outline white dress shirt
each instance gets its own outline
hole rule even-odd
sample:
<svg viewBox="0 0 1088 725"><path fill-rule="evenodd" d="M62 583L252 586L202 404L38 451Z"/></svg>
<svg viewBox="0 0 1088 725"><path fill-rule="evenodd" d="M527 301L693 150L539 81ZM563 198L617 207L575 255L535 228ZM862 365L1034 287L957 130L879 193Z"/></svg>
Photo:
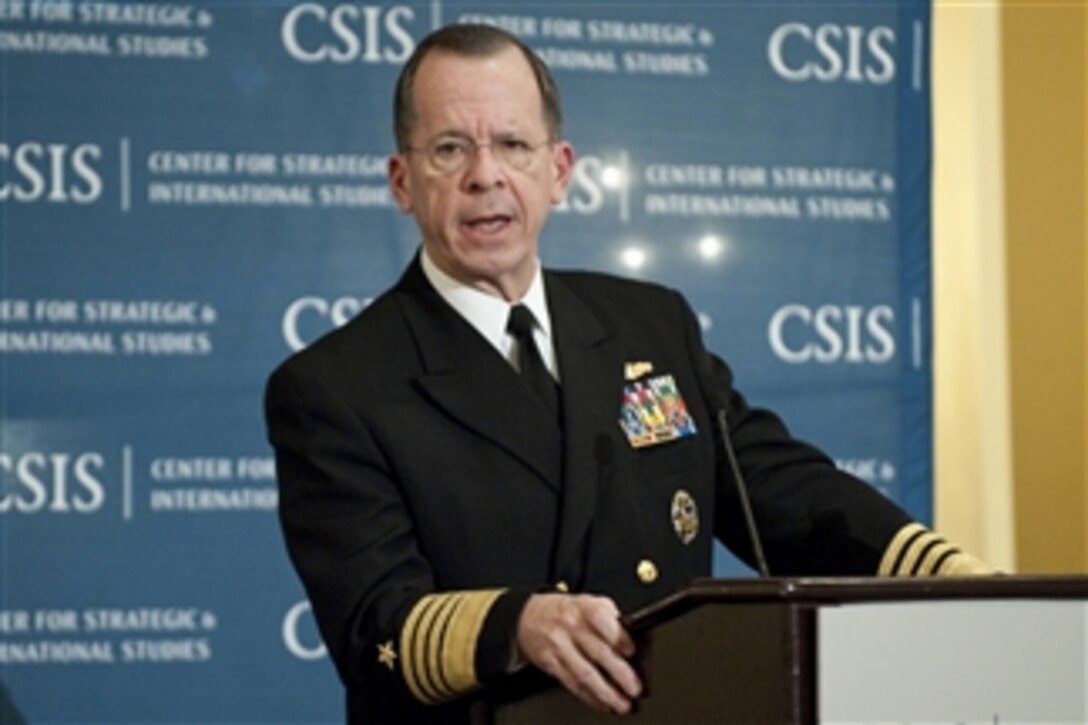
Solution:
<svg viewBox="0 0 1088 725"><path fill-rule="evenodd" d="M540 263L538 258L533 279L523 298L512 303L465 284L453 278L440 269L431 259L424 248L421 252L421 263L424 274L443 299L448 303L482 335L498 352L516 368L517 364L513 354L513 338L506 329L511 307L520 303L529 308L535 318L534 339L546 367L555 379L559 380L558 367Z"/></svg>

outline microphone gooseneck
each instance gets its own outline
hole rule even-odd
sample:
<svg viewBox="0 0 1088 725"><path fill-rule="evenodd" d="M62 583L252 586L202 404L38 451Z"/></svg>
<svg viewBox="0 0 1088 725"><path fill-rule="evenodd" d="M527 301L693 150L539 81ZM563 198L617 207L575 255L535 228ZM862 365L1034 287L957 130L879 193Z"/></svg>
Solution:
<svg viewBox="0 0 1088 725"><path fill-rule="evenodd" d="M728 423L725 408L721 406L716 409L716 414L719 432L727 458L729 462L736 487L738 496L760 576L765 578L770 577L770 573L766 558L764 554L758 528L751 507L746 484L739 467L729 435Z"/></svg>

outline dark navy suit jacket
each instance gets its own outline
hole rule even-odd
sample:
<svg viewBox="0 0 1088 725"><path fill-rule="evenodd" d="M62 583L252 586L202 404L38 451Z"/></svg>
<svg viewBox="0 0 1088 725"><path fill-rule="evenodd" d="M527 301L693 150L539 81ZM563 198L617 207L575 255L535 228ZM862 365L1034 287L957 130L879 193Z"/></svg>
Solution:
<svg viewBox="0 0 1088 725"><path fill-rule="evenodd" d="M704 349L697 321L681 295L661 287L597 274L545 271L544 279L562 381L562 422L551 419L512 367L428 283L416 259L396 285L348 324L288 360L271 377L265 400L270 439L276 450L281 493L280 511L288 549L312 602L319 626L347 690L350 719L361 722L464 721L473 692L496 692L508 679L517 614L531 592L556 588L609 595L624 612L643 607L710 573L714 536L749 563L753 555L716 425L715 408L726 407L731 439L748 485L771 570L775 575L874 575L890 540L911 519L865 483L842 473L819 451L792 438L774 414L747 406L724 363ZM619 425L625 385L670 375L695 426L695 434L657 445L633 447ZM690 498L682 517L691 541L682 538L675 508L678 495Z"/></svg>

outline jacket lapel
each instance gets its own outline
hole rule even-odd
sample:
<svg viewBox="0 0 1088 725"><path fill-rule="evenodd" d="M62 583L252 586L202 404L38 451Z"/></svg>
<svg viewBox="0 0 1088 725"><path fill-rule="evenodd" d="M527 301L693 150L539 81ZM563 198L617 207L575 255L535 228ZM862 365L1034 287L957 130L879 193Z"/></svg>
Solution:
<svg viewBox="0 0 1088 725"><path fill-rule="evenodd" d="M548 301L559 359L564 416L563 482L560 517L553 563L555 577L561 577L580 572L580 557L584 549L586 537L595 514L599 484L612 468L613 445L622 395L622 354L616 339L610 336L604 325L559 276L545 273Z"/></svg>
<svg viewBox="0 0 1088 725"><path fill-rule="evenodd" d="M561 485L560 431L553 421L538 413L539 404L514 370L475 329L444 301L425 278L417 258L405 273L397 287L397 300L417 344L424 370L417 380L418 387L437 405L467 428L494 442L529 466L550 486L558 491Z"/></svg>

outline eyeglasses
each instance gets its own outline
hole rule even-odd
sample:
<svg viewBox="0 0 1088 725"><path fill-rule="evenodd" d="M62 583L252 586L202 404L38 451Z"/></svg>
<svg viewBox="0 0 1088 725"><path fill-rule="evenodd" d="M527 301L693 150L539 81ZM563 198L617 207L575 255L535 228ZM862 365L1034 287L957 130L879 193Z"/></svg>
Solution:
<svg viewBox="0 0 1088 725"><path fill-rule="evenodd" d="M549 140L534 144L515 137L500 138L486 144L480 144L471 139L462 137L442 137L423 147L406 147L406 152L423 153L431 167L438 173L451 174L463 170L480 148L488 148L507 167L517 170L525 170L532 164L537 150L553 142Z"/></svg>

